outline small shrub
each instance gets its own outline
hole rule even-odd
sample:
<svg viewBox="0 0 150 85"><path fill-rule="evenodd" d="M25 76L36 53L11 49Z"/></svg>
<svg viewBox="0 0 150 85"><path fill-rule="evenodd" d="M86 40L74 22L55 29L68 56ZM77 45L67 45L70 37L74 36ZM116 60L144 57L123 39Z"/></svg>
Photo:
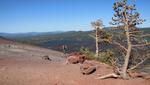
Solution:
<svg viewBox="0 0 150 85"><path fill-rule="evenodd" d="M86 59L91 60L95 59L94 58L94 54L95 53L91 52L89 48L81 47L80 50L80 52L86 56Z"/></svg>
<svg viewBox="0 0 150 85"><path fill-rule="evenodd" d="M114 55L112 51L108 50L104 52L100 52L98 58L97 56L96 60L107 64L112 65L112 60L114 59Z"/></svg>
<svg viewBox="0 0 150 85"><path fill-rule="evenodd" d="M85 55L86 55L86 59L90 60L94 60L105 63L111 65L112 65L112 61L113 61L115 57L114 58L114 54L111 50L107 50L103 52L100 52L98 56L99 57L94 57L94 53L89 50L89 48L81 47L80 50L81 53Z"/></svg>

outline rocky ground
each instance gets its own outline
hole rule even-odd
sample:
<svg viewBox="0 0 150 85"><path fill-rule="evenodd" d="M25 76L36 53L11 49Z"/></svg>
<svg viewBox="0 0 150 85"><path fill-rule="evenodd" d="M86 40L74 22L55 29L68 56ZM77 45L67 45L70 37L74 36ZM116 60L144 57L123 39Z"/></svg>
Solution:
<svg viewBox="0 0 150 85"><path fill-rule="evenodd" d="M148 79L137 78L133 79L126 80L118 79L104 79L106 80L94 79L98 77L98 75L104 75L112 72L112 68L102 63L100 63L98 64L98 68L96 72L92 74L88 75L83 75L80 71L80 64L65 64L65 61L66 59L62 53L55 51L42 48L34 46L17 43L12 42L5 40L0 40L0 85L150 85L150 80ZM48 56L50 59L51 60L46 60L42 57L44 56Z"/></svg>

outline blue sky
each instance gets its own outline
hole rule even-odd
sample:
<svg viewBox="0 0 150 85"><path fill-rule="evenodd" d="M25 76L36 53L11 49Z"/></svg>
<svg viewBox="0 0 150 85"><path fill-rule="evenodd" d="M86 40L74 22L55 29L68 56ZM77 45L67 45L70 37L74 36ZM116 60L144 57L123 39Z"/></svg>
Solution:
<svg viewBox="0 0 150 85"><path fill-rule="evenodd" d="M80 30L90 30L92 29L90 23L92 21L102 18L103 21L105 26L109 26L109 23L113 14L113 9L112 11L113 2L116 0L0 0L0 32L14 33L23 32L40 32L57 31L61 31ZM146 19L146 22L142 25L139 26L142 27L150 27L150 5L149 7L150 0L136 0L136 3L138 10L141 14L142 18Z"/></svg>

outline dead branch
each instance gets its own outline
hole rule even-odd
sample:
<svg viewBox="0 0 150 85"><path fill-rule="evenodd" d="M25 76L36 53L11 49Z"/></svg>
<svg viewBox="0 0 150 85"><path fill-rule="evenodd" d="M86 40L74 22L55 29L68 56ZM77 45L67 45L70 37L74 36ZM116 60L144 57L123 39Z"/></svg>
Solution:
<svg viewBox="0 0 150 85"><path fill-rule="evenodd" d="M119 78L120 76L114 73L113 73L99 77L95 78L96 79L100 79L113 78Z"/></svg>
<svg viewBox="0 0 150 85"><path fill-rule="evenodd" d="M141 62L140 62L134 66L127 70L130 71L136 68L149 58L150 58L150 56L147 57L143 59L145 60L141 60Z"/></svg>
<svg viewBox="0 0 150 85"><path fill-rule="evenodd" d="M150 34L146 34L142 35L142 37L145 37L150 36Z"/></svg>
<svg viewBox="0 0 150 85"><path fill-rule="evenodd" d="M114 59L116 60L111 60L111 62L113 69L114 73L119 74L121 74L120 68L116 65L117 63L118 58Z"/></svg>
<svg viewBox="0 0 150 85"><path fill-rule="evenodd" d="M111 29L113 30L117 30L121 28L117 27L112 27Z"/></svg>
<svg viewBox="0 0 150 85"><path fill-rule="evenodd" d="M119 43L115 41L114 40L114 44L118 45L126 51L128 50L124 47L124 46Z"/></svg>
<svg viewBox="0 0 150 85"><path fill-rule="evenodd" d="M145 34L143 35L139 36L141 37L149 37L150 35L150 34ZM137 36L133 34L129 34L131 35L130 36L135 37Z"/></svg>
<svg viewBox="0 0 150 85"><path fill-rule="evenodd" d="M128 33L131 33L129 34L138 33L143 33L143 31L133 31Z"/></svg>
<svg viewBox="0 0 150 85"><path fill-rule="evenodd" d="M104 41L109 42L110 42L109 39L99 39L98 43L99 42L106 42Z"/></svg>
<svg viewBox="0 0 150 85"><path fill-rule="evenodd" d="M147 43L136 45L132 45L132 47L140 47L141 46L150 45L150 42L147 42Z"/></svg>
<svg viewBox="0 0 150 85"><path fill-rule="evenodd" d="M135 37L137 35L129 34L130 36L134 36Z"/></svg>

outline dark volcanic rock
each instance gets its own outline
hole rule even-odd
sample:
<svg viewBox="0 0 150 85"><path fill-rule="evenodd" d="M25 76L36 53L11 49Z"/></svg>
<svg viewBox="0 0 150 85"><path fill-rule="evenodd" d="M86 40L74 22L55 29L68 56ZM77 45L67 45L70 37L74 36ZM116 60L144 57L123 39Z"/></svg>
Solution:
<svg viewBox="0 0 150 85"><path fill-rule="evenodd" d="M42 59L51 61L51 60L48 55L46 55L42 57Z"/></svg>

